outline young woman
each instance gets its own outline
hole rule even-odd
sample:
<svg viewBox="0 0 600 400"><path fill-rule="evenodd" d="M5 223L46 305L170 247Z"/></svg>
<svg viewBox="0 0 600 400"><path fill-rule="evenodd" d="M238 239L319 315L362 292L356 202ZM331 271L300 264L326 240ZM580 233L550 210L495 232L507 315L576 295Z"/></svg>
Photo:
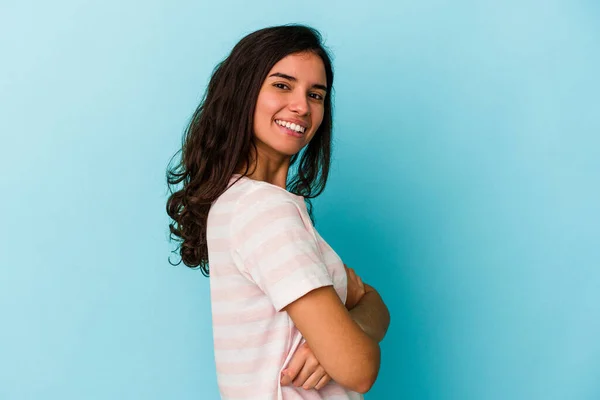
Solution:
<svg viewBox="0 0 600 400"><path fill-rule="evenodd" d="M389 326L389 313L377 292L348 268L313 227L311 200L322 192L327 181L331 152L332 109L331 96L333 77L331 62L317 31L302 25L286 25L259 30L244 37L215 69L206 93L186 130L180 162L168 172L168 185L181 185L169 198L166 211L174 221L169 228L181 242L178 249L183 262L190 267L199 267L210 280L214 348L219 389L223 399L358 399L371 388L378 374L380 359L379 343Z"/></svg>

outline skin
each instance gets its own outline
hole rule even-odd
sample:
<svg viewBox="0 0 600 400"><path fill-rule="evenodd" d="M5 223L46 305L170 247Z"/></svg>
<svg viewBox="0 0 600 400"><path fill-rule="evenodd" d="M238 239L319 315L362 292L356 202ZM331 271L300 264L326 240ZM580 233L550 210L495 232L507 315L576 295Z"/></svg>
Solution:
<svg viewBox="0 0 600 400"><path fill-rule="evenodd" d="M327 94L321 87L326 87L326 74L322 60L313 53L299 53L286 56L273 66L262 85L258 96L254 116L254 129L257 154L251 155L251 165L256 161L256 168L247 176L253 179L264 181L281 187L285 189L291 156L297 153L310 142L322 122L324 113L324 99ZM283 133L282 128L274 122L278 119L285 120L299 120L307 128L301 138L294 137ZM291 80L275 74L280 74L295 78ZM245 168L239 168L240 174Z"/></svg>
<svg viewBox="0 0 600 400"><path fill-rule="evenodd" d="M363 283L361 278L351 269L344 264L346 268L348 280L346 307L350 312L352 319L371 337L378 342L382 341L390 324L390 314L381 297L373 287ZM320 389L330 382L331 378L320 364L307 343L303 343L294 354L287 367L283 372L281 379L281 385L292 385L306 389Z"/></svg>
<svg viewBox="0 0 600 400"><path fill-rule="evenodd" d="M369 285L364 285L360 279L351 269L347 269L348 279L348 301L343 305L332 286L317 289L288 305L285 309L307 342L297 350L282 377L282 385L293 384L309 389L322 387L332 379L351 390L363 393L369 390L376 378L379 368L380 352L377 337L383 337L389 323L389 314L379 295ZM311 52L288 55L273 66L262 85L258 96L254 117L254 130L257 152L251 155L251 165L255 166L248 177L285 188L291 157L310 142L322 122L324 113L324 99L327 95L325 70L322 60ZM307 129L301 137L291 136L277 124L276 120L296 121ZM242 173L245 169L244 165L237 172Z"/></svg>

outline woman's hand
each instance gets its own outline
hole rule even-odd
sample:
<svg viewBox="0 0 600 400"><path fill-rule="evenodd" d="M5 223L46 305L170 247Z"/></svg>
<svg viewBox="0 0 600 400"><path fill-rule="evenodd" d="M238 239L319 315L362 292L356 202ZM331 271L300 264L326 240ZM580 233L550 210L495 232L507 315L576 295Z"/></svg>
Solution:
<svg viewBox="0 0 600 400"><path fill-rule="evenodd" d="M349 268L344 264L346 270L347 276L347 296L345 305L348 310L350 310L355 307L357 303L361 300L365 293L365 286L362 281L360 277L355 273L353 269Z"/></svg>
<svg viewBox="0 0 600 400"><path fill-rule="evenodd" d="M283 370L280 382L284 386L291 384L298 387L308 390L313 388L318 390L325 386L331 379L314 355L312 351L305 341L298 348L292 357L286 369Z"/></svg>

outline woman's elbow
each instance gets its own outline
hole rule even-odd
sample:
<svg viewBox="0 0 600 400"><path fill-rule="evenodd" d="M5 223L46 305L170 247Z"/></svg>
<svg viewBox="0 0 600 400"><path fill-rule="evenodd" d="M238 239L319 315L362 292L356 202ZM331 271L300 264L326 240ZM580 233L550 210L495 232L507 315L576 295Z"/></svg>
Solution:
<svg viewBox="0 0 600 400"><path fill-rule="evenodd" d="M358 388L357 392L364 394L368 392L371 389L375 382L377 378L379 370L379 362L377 362L377 364L372 367L371 370L364 380Z"/></svg>
<svg viewBox="0 0 600 400"><path fill-rule="evenodd" d="M372 352L362 364L360 370L361 371L360 375L348 388L356 392L363 394L367 393L373 386L378 376L380 364L380 349L378 345L375 345Z"/></svg>

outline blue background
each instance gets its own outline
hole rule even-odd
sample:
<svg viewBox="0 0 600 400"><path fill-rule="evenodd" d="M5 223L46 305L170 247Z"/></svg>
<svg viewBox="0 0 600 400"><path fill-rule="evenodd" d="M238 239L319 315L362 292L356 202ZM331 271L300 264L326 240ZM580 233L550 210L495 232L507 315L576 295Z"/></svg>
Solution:
<svg viewBox="0 0 600 400"><path fill-rule="evenodd" d="M392 325L383 344L382 373L367 399L600 399L600 78L600 5L593 1L367 1L128 1L0 1L0 6L0 219L0 399L217 399L207 279L198 271L170 266L164 173L170 156L180 147L181 136L215 66L245 34L266 26L292 22L308 23L321 30L336 59L335 157L329 186L315 204L318 230L344 260L381 293L392 313Z"/></svg>

